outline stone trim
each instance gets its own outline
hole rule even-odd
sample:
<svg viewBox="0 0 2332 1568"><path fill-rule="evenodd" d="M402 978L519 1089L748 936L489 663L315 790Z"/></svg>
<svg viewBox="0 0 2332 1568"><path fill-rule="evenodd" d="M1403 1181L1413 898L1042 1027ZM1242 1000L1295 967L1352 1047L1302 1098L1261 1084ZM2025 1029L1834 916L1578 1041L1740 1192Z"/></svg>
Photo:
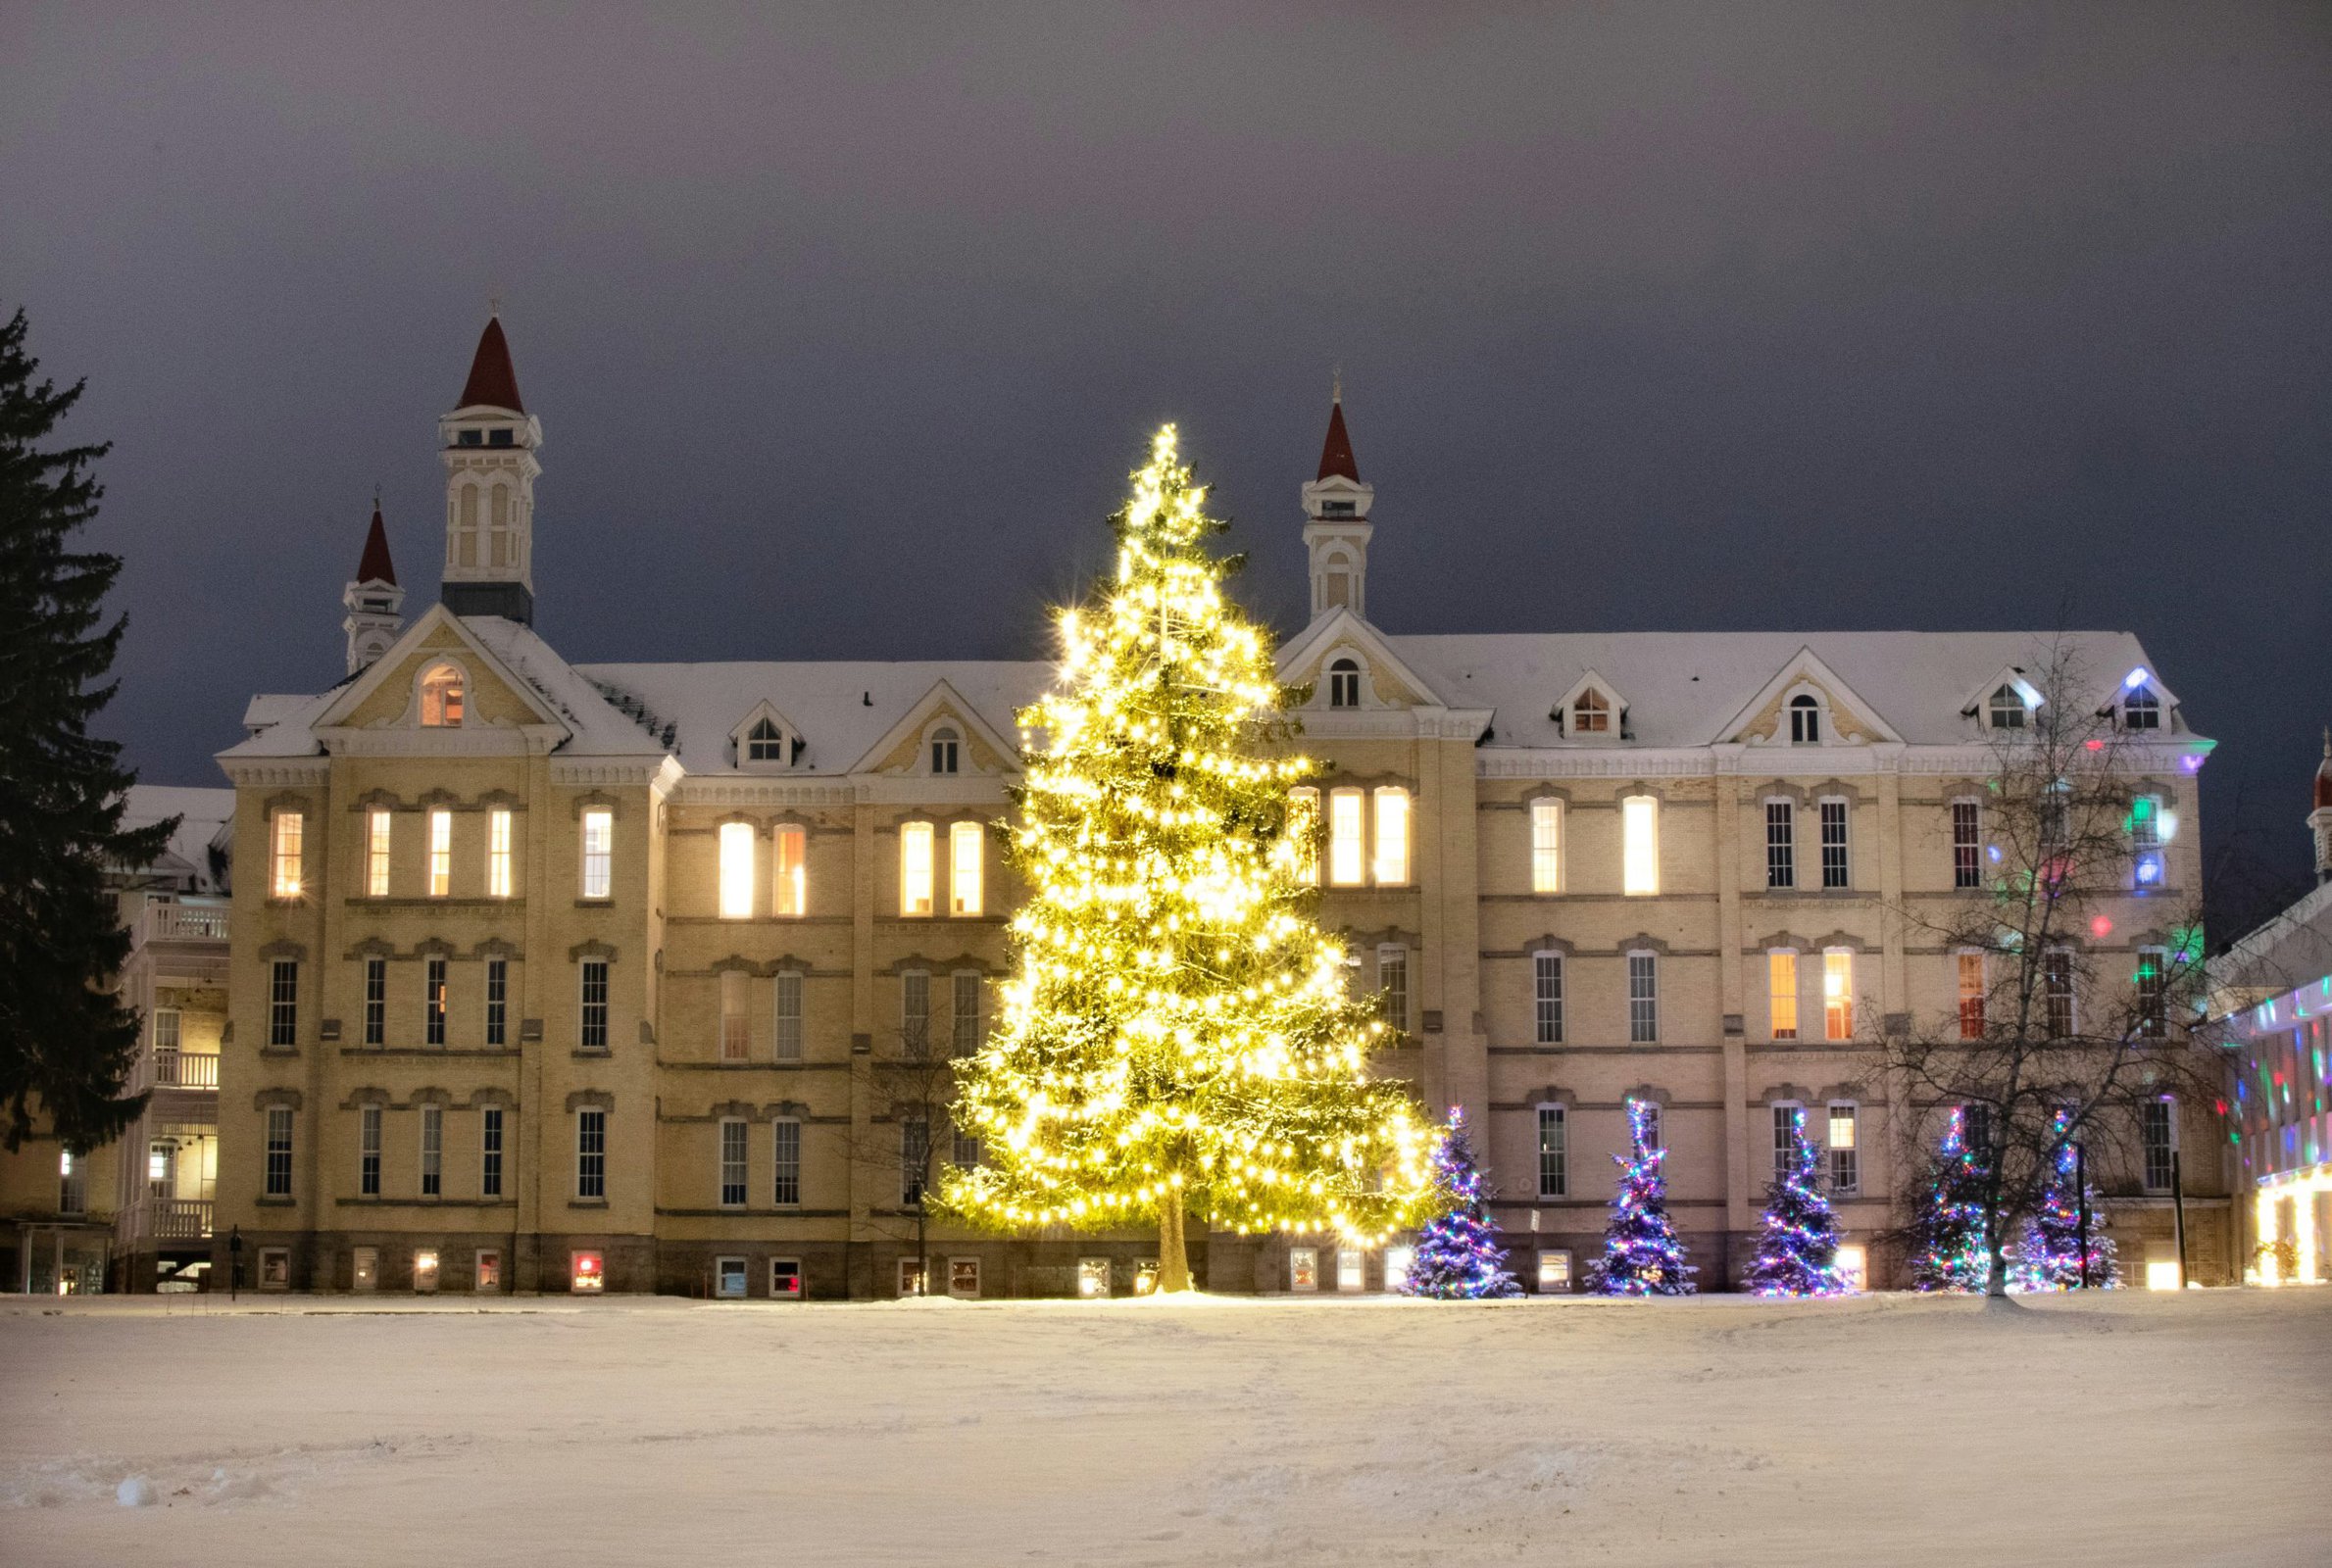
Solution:
<svg viewBox="0 0 2332 1568"><path fill-rule="evenodd" d="M304 945L283 938L279 938L259 948L255 956L264 960L290 959L297 962L305 962L307 956Z"/></svg>
<svg viewBox="0 0 2332 1568"><path fill-rule="evenodd" d="M253 1100L254 1110L261 1112L279 1106L286 1106L296 1113L304 1108L304 1096L299 1089L279 1086L261 1089L255 1093Z"/></svg>
<svg viewBox="0 0 2332 1568"><path fill-rule="evenodd" d="M586 1107L597 1108L612 1112L615 1107L615 1097L609 1092L585 1089L572 1092L566 1097L566 1111L570 1114Z"/></svg>
<svg viewBox="0 0 2332 1568"><path fill-rule="evenodd" d="M570 962L578 962L586 958L604 958L612 963L618 956L617 948L597 939L591 939L569 948Z"/></svg>

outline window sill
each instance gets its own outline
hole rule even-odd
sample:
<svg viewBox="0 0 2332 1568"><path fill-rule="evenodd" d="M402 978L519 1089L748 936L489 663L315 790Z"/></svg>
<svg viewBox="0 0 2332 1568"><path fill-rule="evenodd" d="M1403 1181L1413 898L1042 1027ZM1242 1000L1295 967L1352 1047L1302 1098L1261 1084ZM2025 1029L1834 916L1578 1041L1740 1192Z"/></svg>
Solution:
<svg viewBox="0 0 2332 1568"><path fill-rule="evenodd" d="M604 898L577 898L572 906L579 909L602 908L612 907L617 901L612 896Z"/></svg>
<svg viewBox="0 0 2332 1568"><path fill-rule="evenodd" d="M258 1053L262 1058L296 1058L300 1054L297 1046L263 1046Z"/></svg>
<svg viewBox="0 0 2332 1568"><path fill-rule="evenodd" d="M523 908L523 897L512 897L432 895L421 897L407 896L372 896L352 897L344 901L346 906L352 908L395 908L451 907L477 908L504 907Z"/></svg>
<svg viewBox="0 0 2332 1568"><path fill-rule="evenodd" d="M571 1059L607 1059L612 1057L612 1050L605 1048L575 1048L571 1053Z"/></svg>
<svg viewBox="0 0 2332 1568"><path fill-rule="evenodd" d="M603 1210L609 1207L609 1200L602 1199L577 1199L569 1200L568 1206L571 1209L580 1209Z"/></svg>
<svg viewBox="0 0 2332 1568"><path fill-rule="evenodd" d="M296 1200L288 1196L263 1196L254 1200L255 1206L288 1208L296 1206Z"/></svg>
<svg viewBox="0 0 2332 1568"><path fill-rule="evenodd" d="M416 1046L367 1045L341 1048L339 1053L343 1057L358 1056L372 1058L403 1057L455 1058L473 1057L497 1058L521 1055L520 1050L508 1047L461 1048Z"/></svg>

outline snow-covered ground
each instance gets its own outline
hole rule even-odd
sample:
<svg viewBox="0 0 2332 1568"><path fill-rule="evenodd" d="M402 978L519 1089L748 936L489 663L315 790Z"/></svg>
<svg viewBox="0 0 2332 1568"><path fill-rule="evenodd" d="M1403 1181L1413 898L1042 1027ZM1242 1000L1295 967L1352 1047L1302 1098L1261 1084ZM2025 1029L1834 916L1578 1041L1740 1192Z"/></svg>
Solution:
<svg viewBox="0 0 2332 1568"><path fill-rule="evenodd" d="M1784 1305L1734 1297L1676 1302L1532 1301L1491 1306L1371 1300L817 1305L547 1299L501 1304L287 1299L10 1300L0 1307L0 1562L48 1563L2321 1563L2332 1559L2332 1289L2031 1299L2014 1308L1896 1297Z"/></svg>

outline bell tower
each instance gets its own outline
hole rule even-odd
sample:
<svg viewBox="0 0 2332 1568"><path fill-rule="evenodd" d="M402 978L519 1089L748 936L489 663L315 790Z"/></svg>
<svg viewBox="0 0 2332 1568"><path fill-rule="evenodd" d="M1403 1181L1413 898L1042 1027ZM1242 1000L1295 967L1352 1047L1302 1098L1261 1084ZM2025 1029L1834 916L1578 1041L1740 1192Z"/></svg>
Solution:
<svg viewBox="0 0 2332 1568"><path fill-rule="evenodd" d="M446 552L441 598L447 609L460 615L496 615L530 625L533 603L531 572L532 483L541 470L535 455L541 440L540 422L523 411L508 344L497 315L489 319L476 348L469 377L455 409L439 418L441 457L447 471Z"/></svg>
<svg viewBox="0 0 2332 1568"><path fill-rule="evenodd" d="M342 625L347 636L347 672L352 675L378 660L394 642L402 626L400 612L405 592L396 582L377 496L355 577L344 586L342 601L348 613Z"/></svg>
<svg viewBox="0 0 2332 1568"><path fill-rule="evenodd" d="M1303 535L1310 561L1312 614L1314 620L1341 607L1364 618L1366 556L1372 529L1368 516L1374 489L1360 480L1341 407L1340 383L1336 388L1316 479L1301 487L1307 520Z"/></svg>
<svg viewBox="0 0 2332 1568"><path fill-rule="evenodd" d="M2327 729L2324 740L2324 757L2313 780L2312 808L2307 819L2313 841L2315 873L2319 884L2332 883L2332 729Z"/></svg>

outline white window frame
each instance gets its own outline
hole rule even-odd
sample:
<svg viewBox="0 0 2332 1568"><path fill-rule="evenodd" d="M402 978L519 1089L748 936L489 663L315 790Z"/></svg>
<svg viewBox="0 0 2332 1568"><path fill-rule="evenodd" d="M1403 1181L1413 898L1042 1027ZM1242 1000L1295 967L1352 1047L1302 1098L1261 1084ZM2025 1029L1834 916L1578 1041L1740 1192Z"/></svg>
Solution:
<svg viewBox="0 0 2332 1568"><path fill-rule="evenodd" d="M931 730L928 739L927 753L928 772L934 776L951 776L961 773L963 742L961 733L951 725L943 725Z"/></svg>
<svg viewBox="0 0 2332 1568"><path fill-rule="evenodd" d="M424 986L423 997L424 1045L434 1048L442 1048L447 1044L449 970L451 961L440 955L425 958L423 965Z"/></svg>
<svg viewBox="0 0 2332 1568"><path fill-rule="evenodd" d="M719 823L717 832L717 911L722 920L749 920L756 912L755 867L758 857L757 832L752 822L732 820Z"/></svg>
<svg viewBox="0 0 2332 1568"><path fill-rule="evenodd" d="M714 1299L745 1299L749 1295L749 1281L748 1258L739 1254L719 1254L714 1258L713 1279ZM734 1289L728 1289L728 1283L733 1271Z"/></svg>
<svg viewBox="0 0 2332 1568"><path fill-rule="evenodd" d="M387 1004L387 961L384 957L369 956L364 960L361 972L363 995L360 1022L360 1044L370 1047L385 1047Z"/></svg>
<svg viewBox="0 0 2332 1568"><path fill-rule="evenodd" d="M1828 1153L1827 1174L1832 1194L1839 1196L1858 1196L1861 1190L1861 1146L1862 1142L1859 1102L1834 1099L1826 1106L1824 1137ZM1839 1141L1842 1124L1845 1130L1845 1143Z"/></svg>
<svg viewBox="0 0 2332 1568"><path fill-rule="evenodd" d="M1983 805L1978 797L1958 797L1949 803L1952 857L1952 887L1956 890L1979 890L1984 883L1983 866L1985 848L1983 833ZM1961 851L1965 851L1966 864L1962 865Z"/></svg>
<svg viewBox="0 0 2332 1568"><path fill-rule="evenodd" d="M1823 949L1823 1037L1826 1042L1850 1041L1856 1038L1855 953L1851 948L1833 947Z"/></svg>
<svg viewBox="0 0 2332 1568"><path fill-rule="evenodd" d="M2078 969L2070 947L2059 946L2046 950L2043 955L2043 982L2044 1023L2049 1039L2069 1039L2078 1035L2080 1023L2078 1005ZM2063 1028L2058 1028L2059 1004L2061 1000ZM2061 965L2062 989L2058 988Z"/></svg>
<svg viewBox="0 0 2332 1568"><path fill-rule="evenodd" d="M1661 888L1660 863L1660 799L1647 793L1625 796L1620 800L1622 836L1622 894L1633 897L1658 896Z"/></svg>
<svg viewBox="0 0 2332 1568"><path fill-rule="evenodd" d="M798 917L807 914L807 830L802 824L781 822L772 827L772 913L779 917Z"/></svg>
<svg viewBox="0 0 2332 1568"><path fill-rule="evenodd" d="M508 1042L509 971L507 958L493 956L484 961L484 1044L490 1048L505 1048Z"/></svg>
<svg viewBox="0 0 2332 1568"><path fill-rule="evenodd" d="M960 969L951 973L950 1049L952 1054L960 1057L976 1054L983 1042L985 1026L985 977L979 970Z"/></svg>
<svg viewBox="0 0 2332 1568"><path fill-rule="evenodd" d="M1802 1032L1801 953L1789 947L1767 950L1765 989L1767 1004L1768 1039L1777 1042L1799 1040Z"/></svg>
<svg viewBox="0 0 2332 1568"><path fill-rule="evenodd" d="M423 1199L443 1198L444 1106L431 1102L420 1106L420 1194Z"/></svg>
<svg viewBox="0 0 2332 1568"><path fill-rule="evenodd" d="M716 1191L719 1207L740 1210L748 1205L750 1191L750 1152L749 1125L743 1117L723 1116L717 1122L716 1164Z"/></svg>
<svg viewBox="0 0 2332 1568"><path fill-rule="evenodd" d="M472 1289L474 1293L499 1292L503 1289L502 1250L498 1248L476 1249L473 1254Z"/></svg>
<svg viewBox="0 0 2332 1568"><path fill-rule="evenodd" d="M418 683L419 703L418 711L421 728L463 728L467 716L469 685L466 672L460 664L445 661L430 663L422 672ZM451 675L450 681L440 681L440 675Z"/></svg>
<svg viewBox="0 0 2332 1568"><path fill-rule="evenodd" d="M1341 1246L1335 1249L1336 1290L1338 1294L1357 1294L1364 1292L1366 1287L1366 1254L1363 1249Z"/></svg>
<svg viewBox="0 0 2332 1568"><path fill-rule="evenodd" d="M1563 1043L1565 1028L1564 1004L1564 956L1560 950L1540 950L1532 954L1533 1042L1543 1045L1558 1045Z"/></svg>
<svg viewBox="0 0 2332 1568"><path fill-rule="evenodd" d="M1788 698L1784 705L1790 743L1794 745L1822 745L1824 726L1824 709L1819 697L1812 692L1801 691Z"/></svg>
<svg viewBox="0 0 2332 1568"><path fill-rule="evenodd" d="M1373 881L1380 886L1408 886L1411 881L1412 798L1408 788L1397 786L1380 786L1373 791Z"/></svg>
<svg viewBox="0 0 2332 1568"><path fill-rule="evenodd" d="M807 1298L806 1277L801 1260L797 1257L773 1257L769 1260L768 1279L769 1298L775 1300L798 1300ZM791 1289L781 1290L779 1285L784 1281L790 1281Z"/></svg>
<svg viewBox="0 0 2332 1568"><path fill-rule="evenodd" d="M586 957L577 962L577 984L578 1015L577 1050L603 1052L612 1051L612 960L602 957ZM592 1001L593 971L597 968L599 1000Z"/></svg>
<svg viewBox="0 0 2332 1568"><path fill-rule="evenodd" d="M1312 1294L1318 1292L1318 1250L1315 1247L1290 1247L1288 1254L1288 1288L1291 1293Z"/></svg>
<svg viewBox="0 0 2332 1568"><path fill-rule="evenodd" d="M1402 1035L1410 1032L1411 1001L1411 951L1403 944L1385 943L1376 948L1376 987L1380 1016L1391 1032Z"/></svg>
<svg viewBox="0 0 2332 1568"><path fill-rule="evenodd" d="M2169 1027L2168 969L2170 953L2162 946L2140 947L2137 953L2138 963L2132 982L2136 1013L2136 1031L2139 1038L2158 1041L2167 1039Z"/></svg>
<svg viewBox="0 0 2332 1568"><path fill-rule="evenodd" d="M2162 1094L2141 1106L2141 1180L2145 1191L2151 1194L2171 1192L2176 1173L2173 1158L2180 1150L2180 1105L2174 1095ZM2158 1144L2154 1139L2150 1123L2156 1104L2160 1106L2165 1138ZM2156 1182L2158 1152L2161 1181Z"/></svg>
<svg viewBox="0 0 2332 1568"><path fill-rule="evenodd" d="M1632 950L1624 955L1627 979L1628 1034L1629 1044L1658 1044L1660 1037L1659 954L1651 950ZM1640 978L1648 983L1639 987Z"/></svg>
<svg viewBox="0 0 2332 1568"><path fill-rule="evenodd" d="M930 974L928 970L918 967L900 970L900 1024L903 1049L907 1054L919 1057L928 1055L934 1043L931 1038Z"/></svg>
<svg viewBox="0 0 2332 1568"><path fill-rule="evenodd" d="M2003 683L1986 698L1987 727L1996 730L2023 730L2030 727L2031 707L2012 683Z"/></svg>
<svg viewBox="0 0 2332 1568"><path fill-rule="evenodd" d="M773 1119L770 1143L772 1157L771 1204L779 1208L799 1208L803 1201L803 1144L804 1124L799 1117L781 1116Z"/></svg>
<svg viewBox="0 0 2332 1568"><path fill-rule="evenodd" d="M510 808L498 807L490 809L488 815L487 894L489 898L510 899L515 893L514 856L514 813Z"/></svg>
<svg viewBox="0 0 2332 1568"><path fill-rule="evenodd" d="M359 1106L359 1198L376 1198L383 1195L383 1107L375 1102Z"/></svg>
<svg viewBox="0 0 2332 1568"><path fill-rule="evenodd" d="M288 1105L274 1104L266 1107L263 1178L263 1194L270 1198L288 1198L292 1195L294 1145L294 1112Z"/></svg>
<svg viewBox="0 0 2332 1568"><path fill-rule="evenodd" d="M1664 1135L1664 1106L1656 1099L1631 1097L1623 1102L1623 1132L1628 1135L1632 1149L1632 1107L1639 1104L1645 1107L1649 1136L1646 1147L1648 1152L1666 1150Z"/></svg>
<svg viewBox="0 0 2332 1568"><path fill-rule="evenodd" d="M934 913L934 825L928 820L916 819L901 822L899 826L899 912L903 918L928 918Z"/></svg>
<svg viewBox="0 0 2332 1568"><path fill-rule="evenodd" d="M1989 977L1985 955L1978 949L1960 949L1954 953L1954 1013L1957 1038L1967 1041L1982 1040L1988 1026ZM1968 983L1971 973L1976 983L1971 993ZM1972 1019L1969 1010L1971 1001L1975 1004ZM1968 959L1973 959L1972 972ZM1976 1027L1969 1028L1971 1020Z"/></svg>
<svg viewBox="0 0 2332 1568"><path fill-rule="evenodd" d="M270 816L271 873L271 898L282 900L301 898L304 888L304 811L295 808L278 808Z"/></svg>
<svg viewBox="0 0 2332 1568"><path fill-rule="evenodd" d="M1541 1249L1537 1254L1536 1271L1536 1289L1539 1294L1570 1294L1575 1288L1572 1251L1567 1249Z"/></svg>
<svg viewBox="0 0 2332 1568"><path fill-rule="evenodd" d="M480 1196L487 1199L499 1199L503 1196L508 1119L501 1105L481 1106L480 1129Z"/></svg>
<svg viewBox="0 0 2332 1568"><path fill-rule="evenodd" d="M299 963L297 959L281 958L270 960L270 1049L283 1050L296 1048L298 1037L298 1014Z"/></svg>
<svg viewBox="0 0 2332 1568"><path fill-rule="evenodd" d="M391 859L393 836L393 813L384 808L372 808L367 814L367 896L371 898L387 898L391 889Z"/></svg>
<svg viewBox="0 0 2332 1568"><path fill-rule="evenodd" d="M1780 1100L1769 1102L1771 1114L1771 1132L1770 1172L1773 1178L1780 1179L1787 1175L1786 1159L1793 1151L1791 1143L1785 1136L1785 1130L1798 1131L1803 1129L1805 1110L1804 1102L1793 1100Z"/></svg>
<svg viewBox="0 0 2332 1568"><path fill-rule="evenodd" d="M1763 802L1765 887L1768 891L1795 890L1795 801L1787 797L1768 797Z"/></svg>
<svg viewBox="0 0 2332 1568"><path fill-rule="evenodd" d="M1832 891L1852 888L1852 807L1849 799L1842 796L1825 796L1816 801L1817 842L1821 889Z"/></svg>
<svg viewBox="0 0 2332 1568"><path fill-rule="evenodd" d="M726 968L716 975L719 1027L717 1047L719 1059L725 1062L745 1062L751 1057L752 974L742 969Z"/></svg>
<svg viewBox="0 0 2332 1568"><path fill-rule="evenodd" d="M960 1255L947 1258L948 1278L948 1297L959 1299L979 1299L982 1294L981 1259L975 1255Z"/></svg>
<svg viewBox="0 0 2332 1568"><path fill-rule="evenodd" d="M985 825L977 820L960 820L951 823L948 836L950 870L950 915L956 917L977 917L983 913Z"/></svg>
<svg viewBox="0 0 2332 1568"><path fill-rule="evenodd" d="M1357 710L1363 705L1361 696L1364 667L1358 660L1349 654L1340 654L1326 665L1328 705L1333 710Z"/></svg>
<svg viewBox="0 0 2332 1568"><path fill-rule="evenodd" d="M1555 895L1563 893L1563 800L1553 797L1540 797L1530 802L1529 812L1531 892L1540 895Z"/></svg>
<svg viewBox="0 0 2332 1568"><path fill-rule="evenodd" d="M1616 716L1620 705L1609 694L1592 686L1580 691L1573 699L1568 711L1570 733L1574 736L1585 734L1617 734Z"/></svg>
<svg viewBox="0 0 2332 1568"><path fill-rule="evenodd" d="M427 813L428 848L427 876L427 895L432 898L445 898L451 896L452 833L452 812L446 808L433 808Z"/></svg>
<svg viewBox="0 0 2332 1568"><path fill-rule="evenodd" d="M582 811L579 821L579 876L580 898L591 901L604 901L612 898L614 810L605 807L589 807Z"/></svg>
<svg viewBox="0 0 2332 1568"><path fill-rule="evenodd" d="M789 1061L802 1059L805 1046L805 977L800 970L779 970L772 978L772 1059Z"/></svg>
<svg viewBox="0 0 2332 1568"><path fill-rule="evenodd" d="M1334 888L1358 887L1365 884L1367 864L1365 834L1365 792L1359 787L1345 786L1328 791L1328 882Z"/></svg>
<svg viewBox="0 0 2332 1568"><path fill-rule="evenodd" d="M2132 888L2145 892L2158 892L2166 886L2167 866L2162 829L2165 808L2163 796L2146 791L2133 798L2130 826Z"/></svg>
<svg viewBox="0 0 2332 1568"><path fill-rule="evenodd" d="M1568 1105L1549 1101L1536 1105L1535 1134L1536 1138L1537 1195L1541 1200L1560 1200L1568 1198ZM1550 1145L1550 1130L1554 1136Z"/></svg>
<svg viewBox="0 0 2332 1568"><path fill-rule="evenodd" d="M605 1201L607 1197L607 1129L609 1114L605 1107L583 1106L575 1110L575 1139L574 1197L582 1201Z"/></svg>

